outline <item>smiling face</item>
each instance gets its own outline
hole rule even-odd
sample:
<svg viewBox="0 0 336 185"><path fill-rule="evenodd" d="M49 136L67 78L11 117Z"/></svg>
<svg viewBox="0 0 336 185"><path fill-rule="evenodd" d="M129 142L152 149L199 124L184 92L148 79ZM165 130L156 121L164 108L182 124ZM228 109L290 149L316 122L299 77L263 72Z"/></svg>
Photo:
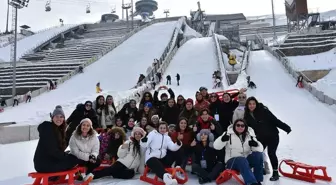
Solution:
<svg viewBox="0 0 336 185"><path fill-rule="evenodd" d="M216 102L217 100L217 95L213 93L212 95L211 93L210 100L212 102Z"/></svg>
<svg viewBox="0 0 336 185"><path fill-rule="evenodd" d="M64 122L65 119L64 116L60 115L56 115L54 116L53 116L52 120L54 124L58 125L56 126L61 126Z"/></svg>
<svg viewBox="0 0 336 185"><path fill-rule="evenodd" d="M90 131L91 127L90 123L86 121L82 123L81 126L82 135L88 135L86 134Z"/></svg>
<svg viewBox="0 0 336 185"><path fill-rule="evenodd" d="M147 123L147 118L145 117L144 116L141 120L141 126L145 126Z"/></svg>
<svg viewBox="0 0 336 185"><path fill-rule="evenodd" d="M142 139L142 134L139 132L135 132L134 135L134 139L138 141L140 141L141 137Z"/></svg>
<svg viewBox="0 0 336 185"><path fill-rule="evenodd" d="M90 103L86 103L85 105L85 109L88 111L90 111L92 107L92 104Z"/></svg>
<svg viewBox="0 0 336 185"><path fill-rule="evenodd" d="M112 105L113 101L113 97L108 97L107 99L107 103L108 105Z"/></svg>
<svg viewBox="0 0 336 185"><path fill-rule="evenodd" d="M101 105L103 105L105 100L104 101L104 97L100 97L98 100L98 104Z"/></svg>
<svg viewBox="0 0 336 185"><path fill-rule="evenodd" d="M240 134L244 132L245 128L245 126L244 122L240 121L239 121L235 124L235 128L236 132Z"/></svg>
<svg viewBox="0 0 336 185"><path fill-rule="evenodd" d="M116 125L120 127L121 125L122 127L122 122L121 118L117 118L119 119L116 119Z"/></svg>
<svg viewBox="0 0 336 185"><path fill-rule="evenodd" d="M180 130L182 131L186 130L187 126L187 124L186 120L181 120L179 123Z"/></svg>
<svg viewBox="0 0 336 185"><path fill-rule="evenodd" d="M250 100L248 103L248 108L252 113L256 108L256 102L254 100Z"/></svg>
<svg viewBox="0 0 336 185"><path fill-rule="evenodd" d="M187 102L189 103L186 103L186 108L187 110L191 110L193 108L193 104L191 102Z"/></svg>
<svg viewBox="0 0 336 185"><path fill-rule="evenodd" d="M196 96L196 98L198 101L203 100L203 97L201 93L197 93Z"/></svg>
<svg viewBox="0 0 336 185"><path fill-rule="evenodd" d="M223 97L223 101L226 103L230 102L231 98L229 94L224 94Z"/></svg>
<svg viewBox="0 0 336 185"><path fill-rule="evenodd" d="M145 112L147 112L151 109L149 107L145 106L144 109Z"/></svg>
<svg viewBox="0 0 336 185"><path fill-rule="evenodd" d="M146 101L149 101L150 100L150 96L147 92L144 96Z"/></svg>
<svg viewBox="0 0 336 185"><path fill-rule="evenodd" d="M209 118L208 112L206 111L202 111L202 113L201 117L203 121L207 121Z"/></svg>
<svg viewBox="0 0 336 185"><path fill-rule="evenodd" d="M208 137L208 135L204 133L200 135L202 136L200 137L202 142L203 142L207 141Z"/></svg>
<svg viewBox="0 0 336 185"><path fill-rule="evenodd" d="M158 129L159 131L159 133L164 134L166 133L168 129L167 130L167 125L165 124L160 124Z"/></svg>
<svg viewBox="0 0 336 185"><path fill-rule="evenodd" d="M173 107L175 102L173 102L175 101L171 99L169 100L168 101L168 105L169 107Z"/></svg>

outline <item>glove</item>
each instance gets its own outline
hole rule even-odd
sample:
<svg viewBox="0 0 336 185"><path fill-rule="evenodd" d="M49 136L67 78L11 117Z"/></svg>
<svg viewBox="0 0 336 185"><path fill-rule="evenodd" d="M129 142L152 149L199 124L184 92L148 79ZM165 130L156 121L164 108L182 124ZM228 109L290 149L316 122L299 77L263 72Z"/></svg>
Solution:
<svg viewBox="0 0 336 185"><path fill-rule="evenodd" d="M248 142L248 143L250 147L257 147L258 145L258 143L252 139Z"/></svg>
<svg viewBox="0 0 336 185"><path fill-rule="evenodd" d="M91 154L89 157L89 160L91 160L91 159L95 161L96 161L96 157L95 156Z"/></svg>
<svg viewBox="0 0 336 185"><path fill-rule="evenodd" d="M288 134L292 131L290 127L289 128L287 131L287 135Z"/></svg>
<svg viewBox="0 0 336 185"><path fill-rule="evenodd" d="M224 142L228 141L230 137L225 133L226 134L221 137L221 141Z"/></svg>
<svg viewBox="0 0 336 185"><path fill-rule="evenodd" d="M177 140L176 144L180 146L182 145L182 142L179 140Z"/></svg>
<svg viewBox="0 0 336 185"><path fill-rule="evenodd" d="M143 143L147 142L148 138L146 137L145 137L141 139L141 142L145 142Z"/></svg>

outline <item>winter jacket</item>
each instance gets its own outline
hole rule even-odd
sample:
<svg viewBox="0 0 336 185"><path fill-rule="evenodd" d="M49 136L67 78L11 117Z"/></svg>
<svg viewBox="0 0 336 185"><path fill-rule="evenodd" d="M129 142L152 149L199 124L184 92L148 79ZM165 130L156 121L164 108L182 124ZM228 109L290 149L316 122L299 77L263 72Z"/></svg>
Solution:
<svg viewBox="0 0 336 185"><path fill-rule="evenodd" d="M190 130L187 131L182 133L178 131L174 132L169 134L172 140L172 141L176 143L177 142L177 138L179 134L182 134L183 136L182 142L183 146L190 146L190 145L194 139L194 133Z"/></svg>
<svg viewBox="0 0 336 185"><path fill-rule="evenodd" d="M167 106L167 101L160 101L158 97L159 93L160 92L156 90L154 93L153 98L154 98L153 105L155 105L155 109L156 107L158 111L157 111L158 113L162 113L164 109L165 106ZM169 98L174 99L175 99L175 95L172 89L170 88L169 87L168 92L170 96Z"/></svg>
<svg viewBox="0 0 336 185"><path fill-rule="evenodd" d="M135 106L135 108L131 108L130 105L130 103L126 103L123 107L118 113L118 115L121 119L124 122L122 123L127 123L130 117L131 119L131 117L135 118L137 114L138 110Z"/></svg>
<svg viewBox="0 0 336 185"><path fill-rule="evenodd" d="M39 138L37 146L35 152L33 162L34 160L34 166L36 171L39 172L44 172L49 170L51 165L52 166L56 165L62 161L66 161L69 156L69 154L65 153L63 149L60 148L60 144L56 130L58 129L56 125L52 122L46 121L39 125L37 129L39 133Z"/></svg>
<svg viewBox="0 0 336 185"><path fill-rule="evenodd" d="M258 141L252 128L248 127L248 131L246 132L246 136L244 141L235 133L233 129L233 125L229 125L227 132L224 132L221 136L216 139L214 143L214 148L217 150L221 150L224 146L225 148L225 162L226 162L230 159L236 157L246 157L253 152L263 152L263 145ZM257 147L253 147L249 146L249 141L251 141L253 136L253 140L257 142L258 146ZM226 133L230 137L229 141L227 141L223 142L221 139Z"/></svg>
<svg viewBox="0 0 336 185"><path fill-rule="evenodd" d="M192 126L196 124L197 119L197 115L198 115L197 111L193 108L191 110L187 110L185 107L181 113L180 112L179 118L187 118L188 120L188 125L191 129L192 127Z"/></svg>
<svg viewBox="0 0 336 185"><path fill-rule="evenodd" d="M225 132L227 128L231 123L232 119L234 110L237 108L239 103L237 101L233 100L232 100L228 102L222 102L220 106L219 115L220 124L222 127Z"/></svg>
<svg viewBox="0 0 336 185"><path fill-rule="evenodd" d="M197 120L196 124L197 130L197 134L200 130L205 129L210 129L211 124L214 124L215 126L215 130L211 130L211 131L214 135L216 139L222 132L222 129L220 125L216 121L213 117L209 116L208 120L206 121L204 121L200 116Z"/></svg>
<svg viewBox="0 0 336 185"><path fill-rule="evenodd" d="M141 141L140 143L142 147L147 148L146 151L145 161L153 157L160 159L164 158L166 156L167 152L167 150L176 151L183 145L180 146L173 142L169 136L168 137L168 133L162 134L157 131L158 130L154 130L148 134L147 138L147 142L143 142Z"/></svg>
<svg viewBox="0 0 336 185"><path fill-rule="evenodd" d="M211 116L214 117L215 117L216 113L217 114L219 115L220 111L221 102L218 98L215 102L210 103L209 107L210 113ZM219 121L218 119L217 121Z"/></svg>
<svg viewBox="0 0 336 185"><path fill-rule="evenodd" d="M202 101L196 101L195 107L194 105L196 111L199 113L203 110L206 109L208 109L210 105L210 104L209 102L205 100L200 100Z"/></svg>
<svg viewBox="0 0 336 185"><path fill-rule="evenodd" d="M146 119L150 121L152 116L156 114L156 110L152 108L151 108L147 114L144 110L144 109L141 110L137 112L136 119L137 122L140 122L143 117L144 117L148 118ZM126 121L125 123L127 123Z"/></svg>
<svg viewBox="0 0 336 185"><path fill-rule="evenodd" d="M67 118L67 123L69 127L70 128L67 128L72 130L71 133L72 135L73 132L79 124L81 120L85 118L89 118L92 122L93 128L97 128L98 127L97 118L96 112L92 109L91 108L88 112L85 108L85 105L83 104L78 104L76 108L72 113L68 119Z"/></svg>
<svg viewBox="0 0 336 185"><path fill-rule="evenodd" d="M96 86L96 93L99 93L103 90L99 87L101 86Z"/></svg>
<svg viewBox="0 0 336 185"><path fill-rule="evenodd" d="M108 112L107 114L105 110L102 110L101 123L102 128L105 129L108 127L106 126L110 126L115 124L115 115L116 113L111 105L108 105Z"/></svg>
<svg viewBox="0 0 336 185"><path fill-rule="evenodd" d="M100 145L97 135L96 131L93 131L93 134L85 138L80 135L79 136L76 132L76 130L71 137L70 140L69 145L70 149L70 153L77 157L77 158L82 160L85 161L89 161L89 156L91 155L95 155L93 156L98 157L99 153L99 149Z"/></svg>
<svg viewBox="0 0 336 185"><path fill-rule="evenodd" d="M118 157L118 161L122 163L124 165L129 169L134 169L136 173L137 172L142 173L144 169L145 164L144 163L145 159L144 158L145 154L145 150L141 147L140 148L140 156L137 152L136 155L133 151L134 145L132 141L133 140L128 140L123 144L128 144L128 147L126 148L122 148L122 144L119 148L117 153Z"/></svg>
<svg viewBox="0 0 336 185"><path fill-rule="evenodd" d="M206 146L203 145L202 142L198 142L196 146L192 147L193 152L195 156L194 164L195 163L201 166L201 160L206 160L207 167L206 170L208 171L212 171L213 168L216 164L218 162L217 157L217 152L214 148L209 146L209 144Z"/></svg>
<svg viewBox="0 0 336 185"><path fill-rule="evenodd" d="M284 123L280 120L274 115L272 113L268 108L261 103L260 102L257 106L257 110L253 113L253 117L251 113L247 114L246 114L244 118L246 122L255 132L258 139L258 140L262 142L271 138L274 138L274 136L278 135L279 131L278 128L279 128L288 133L291 129L288 125Z"/></svg>
<svg viewBox="0 0 336 185"><path fill-rule="evenodd" d="M173 125L177 125L178 123L179 115L180 111L176 104L172 107L170 107L167 105L164 109L162 113L162 120L168 123L168 125L175 124Z"/></svg>
<svg viewBox="0 0 336 185"><path fill-rule="evenodd" d="M245 107L244 105L241 105L237 107L234 111L232 118L232 122L233 124L235 120L240 119L244 119Z"/></svg>

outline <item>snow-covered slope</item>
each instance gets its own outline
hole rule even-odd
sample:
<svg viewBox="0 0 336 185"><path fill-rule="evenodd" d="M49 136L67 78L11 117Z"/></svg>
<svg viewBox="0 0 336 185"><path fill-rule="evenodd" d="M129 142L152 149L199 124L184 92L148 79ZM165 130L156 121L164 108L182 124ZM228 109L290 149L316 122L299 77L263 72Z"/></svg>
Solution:
<svg viewBox="0 0 336 185"><path fill-rule="evenodd" d="M65 26L53 28L36 34L25 38L17 42L17 59L18 59L28 51L34 48L38 45L41 44L51 38L58 34L59 34L68 29L77 25L63 25ZM0 48L0 60L2 60L6 62L10 62L10 50L11 44L7 46L2 48Z"/></svg>
<svg viewBox="0 0 336 185"><path fill-rule="evenodd" d="M217 62L215 56L215 48L211 37L206 38L195 38L190 40L183 45L179 49L172 60L166 71L164 75L163 82L161 85L166 85L165 78L167 75L171 75L172 79L172 85L170 86L174 91L176 95L182 94L186 98L194 98L197 90L202 86L208 88L210 92L213 86L212 75L215 70L217 70ZM180 82L180 86L177 86L175 75L179 73L181 78Z"/></svg>
<svg viewBox="0 0 336 185"><path fill-rule="evenodd" d="M280 144L277 152L279 159L288 158L309 164L327 166L330 177L336 177L336 167L335 148L327 143L334 140L334 134L336 131L335 118L336 120L336 114L325 105L316 99L307 91L295 87L295 82L282 66L279 61L266 51L255 51L251 53L250 63L247 73L251 76L251 80L257 84L257 90L248 90L248 96L255 96L259 101L263 103L282 121L290 125L293 131L288 136L281 130L280 139ZM295 185L308 184L303 182L288 180L285 178L280 178L280 184L286 185L288 184ZM268 181L267 185L274 184ZM329 184L320 182L317 184Z"/></svg>
<svg viewBox="0 0 336 185"><path fill-rule="evenodd" d="M326 76L314 83L312 85L316 87L316 89L325 93L325 95L326 95L334 99L336 99L336 69L334 69L330 71Z"/></svg>
<svg viewBox="0 0 336 185"><path fill-rule="evenodd" d="M295 66L296 69L300 71L309 70L319 70L336 68L336 48L326 52L312 55L296 56L291 57L287 57L291 63Z"/></svg>
<svg viewBox="0 0 336 185"><path fill-rule="evenodd" d="M168 43L172 35L176 22L168 22L166 23L160 23L149 26L131 37L122 44L93 64L84 69L84 73L74 76L63 84L59 85L57 89L32 99L31 103L25 104L23 103L17 107L6 109L1 115L1 121L15 121L19 124L39 124L42 120L47 119L50 111L57 105L62 105L67 116L75 109L77 103L83 102L95 96L95 86L97 82L101 82L101 88L106 91L115 92L128 90L136 84L140 73L145 73L147 68L152 64L154 58L160 57Z"/></svg>

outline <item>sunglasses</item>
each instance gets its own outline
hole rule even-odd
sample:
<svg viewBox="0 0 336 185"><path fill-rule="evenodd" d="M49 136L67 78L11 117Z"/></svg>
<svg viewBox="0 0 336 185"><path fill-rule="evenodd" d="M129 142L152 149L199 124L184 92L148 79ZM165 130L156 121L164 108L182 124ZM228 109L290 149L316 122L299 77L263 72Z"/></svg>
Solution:
<svg viewBox="0 0 336 185"><path fill-rule="evenodd" d="M245 125L243 124L236 124L236 127L245 128Z"/></svg>
<svg viewBox="0 0 336 185"><path fill-rule="evenodd" d="M91 107L92 107L92 104L87 104L84 106Z"/></svg>
<svg viewBox="0 0 336 185"><path fill-rule="evenodd" d="M246 96L239 96L238 99L246 99Z"/></svg>

